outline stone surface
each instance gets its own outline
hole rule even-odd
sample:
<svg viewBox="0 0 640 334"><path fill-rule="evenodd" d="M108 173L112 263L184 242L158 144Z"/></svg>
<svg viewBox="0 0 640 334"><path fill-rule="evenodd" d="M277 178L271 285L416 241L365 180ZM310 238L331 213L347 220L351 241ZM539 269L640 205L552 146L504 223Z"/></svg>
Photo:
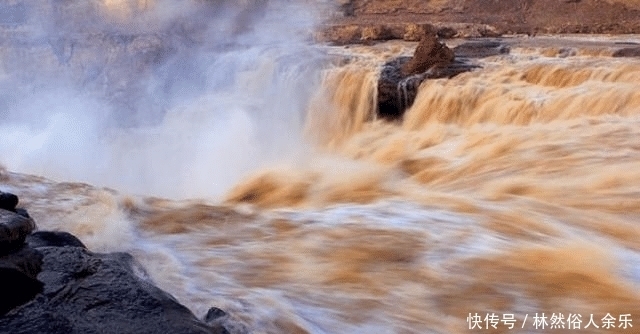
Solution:
<svg viewBox="0 0 640 334"><path fill-rule="evenodd" d="M579 1L535 0L504 1L454 0L423 1L413 0L376 1L365 0L349 0L348 9L349 15L341 15L333 20L333 24L362 26L374 24L383 25L429 23L436 25L441 29L450 28L456 31L457 37L487 37L505 34L523 34L534 35L540 33L548 34L561 33L602 33L619 34L640 33L640 2L627 0L583 0Z"/></svg>
<svg viewBox="0 0 640 334"><path fill-rule="evenodd" d="M39 231L31 234L26 238L26 243L30 246L35 248L51 246L56 247L65 247L65 246L87 248L78 238L71 234L67 232L49 231Z"/></svg>
<svg viewBox="0 0 640 334"><path fill-rule="evenodd" d="M24 246L16 251L0 257L0 297L0 315L4 314L10 310L33 299L36 295L42 291L43 284L37 280L37 276L41 269L42 261L42 255L34 249L28 246Z"/></svg>
<svg viewBox="0 0 640 334"><path fill-rule="evenodd" d="M170 295L156 287L145 279L144 271L138 266L130 255L125 253L97 254L80 247L67 246L63 247L40 246L36 249L43 255L42 271L37 278L44 283L43 293L30 302L12 310L0 319L0 333L180 333L226 333L226 329L220 325L208 325L198 320L187 308L180 304ZM59 239L52 237L53 243L60 243ZM40 235L39 240L47 239Z"/></svg>
<svg viewBox="0 0 640 334"><path fill-rule="evenodd" d="M388 62L382 68L378 83L378 115L384 119L392 120L401 118L405 110L411 106L417 94L418 88L423 81L429 79L450 78L463 72L472 70L475 66L462 60L456 60L453 51L439 41L434 34L422 39L415 52L413 57L399 57Z"/></svg>
<svg viewBox="0 0 640 334"><path fill-rule="evenodd" d="M397 39L401 39L407 41L419 41L423 36L428 35L435 34L440 31L434 26L426 23L404 23L382 24L372 23L370 24L362 24L330 25L320 29L316 35L316 39L320 42L326 42L337 45L356 44L370 44L374 42L378 42ZM447 36L447 31L443 30L443 34Z"/></svg>
<svg viewBox="0 0 640 334"><path fill-rule="evenodd" d="M15 211L17 205L19 201L17 196L13 194L4 192L0 192L0 209L2 209L10 211Z"/></svg>
<svg viewBox="0 0 640 334"><path fill-rule="evenodd" d="M25 240L25 239L36 227L35 222L31 219L10 211L0 209L0 255L4 255L16 249L21 247Z"/></svg>
<svg viewBox="0 0 640 334"><path fill-rule="evenodd" d="M636 47L633 47L625 48L618 50L613 53L613 57L640 57L640 46Z"/></svg>
<svg viewBox="0 0 640 334"><path fill-rule="evenodd" d="M485 40L481 40L479 41L472 41L461 44L453 48L453 51L456 57L477 58L481 58L505 54L507 54L510 52L510 48L506 45L497 41Z"/></svg>
<svg viewBox="0 0 640 334"><path fill-rule="evenodd" d="M454 52L444 44L440 42L435 34L429 34L422 37L416 49L412 58L407 62L402 65L402 76L408 76L422 73L435 66L443 67L451 63L454 59Z"/></svg>

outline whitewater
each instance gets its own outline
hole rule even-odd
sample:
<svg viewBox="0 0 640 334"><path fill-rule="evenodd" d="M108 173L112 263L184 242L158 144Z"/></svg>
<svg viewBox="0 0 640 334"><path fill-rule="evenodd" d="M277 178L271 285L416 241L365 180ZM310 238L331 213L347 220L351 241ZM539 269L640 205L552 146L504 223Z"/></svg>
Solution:
<svg viewBox="0 0 640 334"><path fill-rule="evenodd" d="M612 332L634 333L618 326L623 314L640 323L640 120L640 59L611 57L621 47L640 44L640 36L514 36L498 39L511 53L471 60L478 68L450 79L428 80L421 85L415 101L401 120L389 121L376 117L377 74L386 61L412 53L417 43L393 41L367 46L329 46L313 42L313 32L330 7L321 1L224 2L116 1L59 2L42 0L28 4L18 1L0 5L6 15L0 15L0 190L17 194L41 230L63 230L78 236L93 252L129 251L146 269L151 280L201 317L214 305L229 313L227 328L233 333L481 333L469 316L481 315L483 328L489 332L560 333L568 329L534 328L534 314L580 314L585 326L592 314L599 327L608 313L617 319ZM516 328L486 328L484 318L490 314L515 316ZM589 328L580 332L597 333L608 330ZM447 40L451 48L466 41Z"/></svg>

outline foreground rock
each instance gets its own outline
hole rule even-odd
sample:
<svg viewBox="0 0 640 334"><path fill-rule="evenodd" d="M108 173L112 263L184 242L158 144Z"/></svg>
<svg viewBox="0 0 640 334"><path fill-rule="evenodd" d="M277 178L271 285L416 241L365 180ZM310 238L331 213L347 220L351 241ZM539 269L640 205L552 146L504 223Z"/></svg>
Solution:
<svg viewBox="0 0 640 334"><path fill-rule="evenodd" d="M0 209L2 209L15 212L16 207L19 201L17 196L13 194L10 193L0 192Z"/></svg>
<svg viewBox="0 0 640 334"><path fill-rule="evenodd" d="M13 250L20 248L23 244L26 238L35 228L35 222L30 218L25 217L16 213L2 209L0 209L0 255L4 255Z"/></svg>
<svg viewBox="0 0 640 334"><path fill-rule="evenodd" d="M198 320L187 308L180 304L170 295L146 281L144 271L129 254L123 253L100 254L91 252L79 245L79 241L69 235L58 235L46 232L40 232L28 241L42 256L42 269L37 278L44 283L44 291L30 302L11 311L0 319L0 333L227 333L223 326L212 327Z"/></svg>
<svg viewBox="0 0 640 334"><path fill-rule="evenodd" d="M425 79L450 78L475 68L474 65L461 61L456 61L454 52L438 40L436 34L428 34L423 37L417 47L413 57L399 57L385 64L382 69L378 84L378 116L390 120L401 118L406 109L412 105L416 97L419 87Z"/></svg>
<svg viewBox="0 0 640 334"><path fill-rule="evenodd" d="M15 307L28 301L42 291L42 283L36 279L43 259L40 253L24 244L26 238L35 228L35 222L31 219L15 213L18 199L14 194L0 193L0 228L0 279L2 283L0 287L0 315L4 314Z"/></svg>
<svg viewBox="0 0 640 334"><path fill-rule="evenodd" d="M187 308L176 301L172 296L153 285L147 278L144 269L136 263L132 256L126 253L99 254L91 252L73 235L63 232L31 232L36 228L33 220L13 212L0 209L0 246L4 251L0 256L0 296L0 333L24 334L91 333L180 333L207 334L228 333L221 320L207 319L209 323L198 320Z"/></svg>
<svg viewBox="0 0 640 334"><path fill-rule="evenodd" d="M12 309L27 302L32 299L43 290L43 284L36 278L41 269L42 261L42 255L34 249L25 245L18 250L0 257L0 279L2 283L0 286L0 316L6 313Z"/></svg>

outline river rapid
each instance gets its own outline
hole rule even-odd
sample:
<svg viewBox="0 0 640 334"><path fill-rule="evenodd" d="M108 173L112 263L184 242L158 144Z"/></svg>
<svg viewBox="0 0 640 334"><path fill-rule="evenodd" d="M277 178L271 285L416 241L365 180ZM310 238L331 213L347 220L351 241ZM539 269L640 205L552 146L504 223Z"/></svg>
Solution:
<svg viewBox="0 0 640 334"><path fill-rule="evenodd" d="M388 42L370 46L332 47L313 43L307 36L321 15L311 15L318 4L287 1L270 4L260 13L225 4L209 12L187 4L169 8L170 2L89 2L93 7L44 1L2 21L0 144L0 190L16 193L42 230L64 230L77 235L92 251L129 251L146 268L150 279L201 317L212 305L227 311L230 332L273 333L565 333L569 324L552 328L551 315L581 315L583 333L615 332L634 333L640 324L640 58L612 58L615 49L640 43L640 36L513 36L496 40L510 47L511 53L472 60L479 68L452 78L426 81L402 121L388 122L375 117L377 74L384 61L412 53L415 43ZM547 316L544 330L533 318L543 313ZM615 318L615 328L605 329L607 314ZM591 315L599 329L585 328ZM512 331L506 324L511 314L516 323ZM491 314L498 316L497 328L491 327ZM98 24L85 25L88 15ZM465 42L450 39L449 47ZM622 328L628 318L634 327Z"/></svg>

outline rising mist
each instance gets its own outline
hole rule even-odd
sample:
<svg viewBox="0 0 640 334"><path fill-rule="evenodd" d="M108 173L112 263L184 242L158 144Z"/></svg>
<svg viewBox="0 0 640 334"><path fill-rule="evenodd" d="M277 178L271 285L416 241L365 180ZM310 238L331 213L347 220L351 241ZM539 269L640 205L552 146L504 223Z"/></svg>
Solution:
<svg viewBox="0 0 640 334"><path fill-rule="evenodd" d="M40 175L62 181L80 181L130 192L176 198L199 197L215 198L250 171L275 162L296 160L304 155L305 147L300 133L308 103L319 82L324 56L310 44L310 32L319 19L321 6L284 1L115 1L41 1L1 4L0 25L0 160L9 170Z"/></svg>

